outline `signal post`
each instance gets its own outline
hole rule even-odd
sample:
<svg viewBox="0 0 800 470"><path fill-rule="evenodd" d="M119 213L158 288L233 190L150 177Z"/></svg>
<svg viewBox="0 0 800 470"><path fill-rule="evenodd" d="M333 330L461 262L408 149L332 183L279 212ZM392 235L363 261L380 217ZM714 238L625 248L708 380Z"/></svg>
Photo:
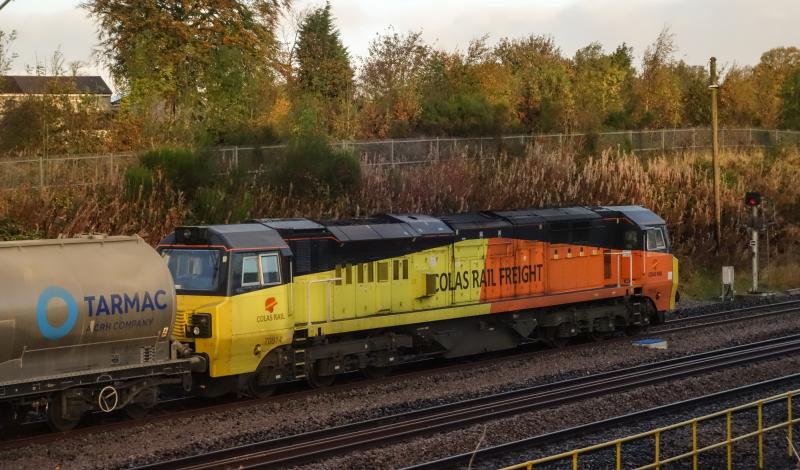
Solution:
<svg viewBox="0 0 800 470"><path fill-rule="evenodd" d="M755 294L759 292L758 278L759 262L759 228L761 224L759 222L759 208L762 201L760 193L756 192L748 192L745 196L745 205L752 208L751 223L750 222L751 234L751 239L749 243L752 254L752 288L751 293Z"/></svg>

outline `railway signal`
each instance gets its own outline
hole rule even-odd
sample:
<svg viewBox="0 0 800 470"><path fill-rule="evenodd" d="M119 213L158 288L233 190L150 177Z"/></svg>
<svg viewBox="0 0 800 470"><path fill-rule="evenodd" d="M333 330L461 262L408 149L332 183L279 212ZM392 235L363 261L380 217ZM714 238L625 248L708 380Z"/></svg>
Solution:
<svg viewBox="0 0 800 470"><path fill-rule="evenodd" d="M758 293L758 277L759 251L758 247L759 243L759 227L760 225L758 217L759 208L762 202L762 198L759 192L750 191L746 193L744 199L745 205L752 208L751 231L751 239L749 243L752 253L752 293Z"/></svg>
<svg viewBox="0 0 800 470"><path fill-rule="evenodd" d="M747 192L745 196L745 205L755 207L760 205L762 200L760 193L756 192Z"/></svg>

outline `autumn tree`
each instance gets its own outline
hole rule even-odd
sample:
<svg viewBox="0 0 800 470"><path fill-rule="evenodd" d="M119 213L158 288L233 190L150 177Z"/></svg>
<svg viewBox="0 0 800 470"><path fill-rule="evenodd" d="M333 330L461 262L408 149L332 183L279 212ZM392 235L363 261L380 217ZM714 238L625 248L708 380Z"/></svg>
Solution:
<svg viewBox="0 0 800 470"><path fill-rule="evenodd" d="M564 58L552 38L545 36L530 36L525 38L517 39L502 38L492 53L514 79L513 92L514 99L513 108L516 114L516 118L527 132L556 132L568 130L574 113L574 99L569 61Z"/></svg>
<svg viewBox="0 0 800 470"><path fill-rule="evenodd" d="M708 88L710 71L706 67L688 65L682 60L673 66L673 71L680 86L680 106L681 126L696 127L708 126L711 119L709 93Z"/></svg>
<svg viewBox="0 0 800 470"><path fill-rule="evenodd" d="M752 67L742 67L735 64L725 72L719 91L719 102L720 122L728 126L745 126L754 125L759 121L754 79Z"/></svg>
<svg viewBox="0 0 800 470"><path fill-rule="evenodd" d="M356 112L353 108L354 84L354 72L351 66L349 53L342 43L338 29L334 25L330 2L324 6L311 11L301 24L295 53L298 67L297 74L297 86L300 97L307 106L315 102L322 116L324 127L328 134L341 137L351 137L354 131L353 118Z"/></svg>
<svg viewBox="0 0 800 470"><path fill-rule="evenodd" d="M780 120L781 100L781 90L784 82L800 65L800 49L796 47L778 47L763 53L758 64L753 68L753 75L755 95L759 125L763 127L774 127L778 125Z"/></svg>
<svg viewBox="0 0 800 470"><path fill-rule="evenodd" d="M597 131L607 127L616 128L625 127L625 119L620 118L629 108L631 79L634 73L632 65L630 48L623 44L612 53L606 54L599 43L593 43L575 52L572 66L574 71L573 88L575 103L575 117L574 128L584 132L589 131Z"/></svg>
<svg viewBox="0 0 800 470"><path fill-rule="evenodd" d="M419 125L420 133L431 135L451 135L466 136L499 135L509 128L509 118L512 114L508 106L503 103L490 100L491 93L486 87L485 67L490 58L490 51L486 45L486 38L480 38L471 42L466 53L458 52L433 51L426 67L421 86L422 96L422 107Z"/></svg>
<svg viewBox="0 0 800 470"><path fill-rule="evenodd" d="M682 95L681 84L678 76L675 72L675 65L674 54L676 50L674 42L674 36L668 28L664 28L660 33L654 43L647 47L644 53L640 78L637 82L638 117L639 126L648 128L676 127L681 124L683 116Z"/></svg>
<svg viewBox="0 0 800 470"><path fill-rule="evenodd" d="M800 67L798 67L784 80L779 95L781 102L779 115L780 121L780 126L784 128L800 130Z"/></svg>
<svg viewBox="0 0 800 470"><path fill-rule="evenodd" d="M98 23L100 42L99 54L108 66L123 95L123 112L134 122L145 126L144 135L168 140L199 139L214 142L223 141L234 127L249 125L271 105L260 91L271 86L273 78L272 63L279 47L274 33L281 10L289 0L201 0L190 2L176 2L164 0L144 0L132 3L124 0L88 0L82 5Z"/></svg>
<svg viewBox="0 0 800 470"><path fill-rule="evenodd" d="M363 102L361 110L361 127L363 135L379 137L400 137L409 135L416 127L421 110L421 84L432 49L421 39L421 32L409 32L401 35L391 30L386 33L377 35L370 43L367 56L359 71L359 84L360 98Z"/></svg>

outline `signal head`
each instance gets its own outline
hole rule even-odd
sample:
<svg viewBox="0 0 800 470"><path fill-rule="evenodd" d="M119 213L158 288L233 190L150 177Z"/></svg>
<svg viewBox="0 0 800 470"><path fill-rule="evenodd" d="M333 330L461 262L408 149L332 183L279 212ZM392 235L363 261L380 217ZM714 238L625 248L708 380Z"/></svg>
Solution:
<svg viewBox="0 0 800 470"><path fill-rule="evenodd" d="M747 192L744 199L745 205L752 207L758 206L761 204L762 200L760 193L756 192Z"/></svg>

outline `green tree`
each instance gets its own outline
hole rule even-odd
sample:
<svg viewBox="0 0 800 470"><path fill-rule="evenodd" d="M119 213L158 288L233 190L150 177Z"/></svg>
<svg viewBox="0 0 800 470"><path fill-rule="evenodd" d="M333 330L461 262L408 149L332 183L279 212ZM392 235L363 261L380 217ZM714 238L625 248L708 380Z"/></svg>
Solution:
<svg viewBox="0 0 800 470"><path fill-rule="evenodd" d="M682 121L682 93L680 80L675 71L676 64L674 58L675 50L674 35L665 27L659 34L654 43L647 47L644 53L642 67L642 73L637 81L638 121L640 126L657 128L668 127L677 127Z"/></svg>
<svg viewBox="0 0 800 470"><path fill-rule="evenodd" d="M687 64L683 61L679 61L673 68L673 73L675 74L680 85L681 107L681 125L695 127L708 126L710 122L710 101L708 88L709 72L704 66L692 66Z"/></svg>
<svg viewBox="0 0 800 470"><path fill-rule="evenodd" d="M564 58L552 38L545 36L530 36L522 39L514 39L502 38L493 51L493 56L503 65L514 80L513 90L515 116L527 132L547 132L568 130L573 119L574 107L574 99L569 61Z"/></svg>
<svg viewBox="0 0 800 470"><path fill-rule="evenodd" d="M721 122L730 126L744 126L759 125L758 107L755 99L756 95L752 67L741 67L733 65L725 74L720 87L719 96L720 101L719 108Z"/></svg>
<svg viewBox="0 0 800 470"><path fill-rule="evenodd" d="M379 137L400 137L409 135L416 126L421 110L421 84L432 49L421 39L421 32L411 32L401 35L391 30L385 34L378 35L370 42L368 54L359 72L359 88L363 105L361 109L361 128L364 135Z"/></svg>
<svg viewBox="0 0 800 470"><path fill-rule="evenodd" d="M485 37L471 42L466 54L455 52L434 51L427 64L421 87L422 97L422 107L419 125L420 132L430 135L454 135L463 136L486 135L497 135L508 129L511 111L505 103L490 101L484 75L490 51L485 46Z"/></svg>
<svg viewBox="0 0 800 470"><path fill-rule="evenodd" d="M212 142L225 140L225 135L230 129L251 121L270 108L252 90L271 86L273 81L272 62L277 57L278 47L275 30L282 9L290 0L201 0L190 2L176 2L164 0L144 0L134 3L123 0L89 0L82 4L98 22L100 34L100 57L106 62L123 94L123 115L133 123L145 123L144 139L180 140L203 138Z"/></svg>
<svg viewBox="0 0 800 470"><path fill-rule="evenodd" d="M787 77L782 85L779 95L781 101L780 112L780 123L783 128L794 129L800 129L800 67L799 67Z"/></svg>
<svg viewBox="0 0 800 470"><path fill-rule="evenodd" d="M573 88L575 97L575 128L580 131L597 131L604 127L625 127L618 117L626 111L630 97L628 92L629 80L633 73L629 55L629 50L624 44L613 53L606 54L599 43L593 43L577 51L573 60L574 78Z"/></svg>
<svg viewBox="0 0 800 470"><path fill-rule="evenodd" d="M303 21L300 27L296 49L297 71L297 86L300 94L309 96L316 100L320 109L324 111L324 126L329 135L348 138L354 134L353 120L354 72L351 66L349 53L342 43L339 31L335 27L329 2L323 7L313 10Z"/></svg>
<svg viewBox="0 0 800 470"><path fill-rule="evenodd" d="M784 80L800 66L800 48L794 47L780 47L769 50L762 54L760 61L753 69L753 76L755 87L755 97L760 125L764 127L773 127L778 125L780 119L781 101L780 96Z"/></svg>

